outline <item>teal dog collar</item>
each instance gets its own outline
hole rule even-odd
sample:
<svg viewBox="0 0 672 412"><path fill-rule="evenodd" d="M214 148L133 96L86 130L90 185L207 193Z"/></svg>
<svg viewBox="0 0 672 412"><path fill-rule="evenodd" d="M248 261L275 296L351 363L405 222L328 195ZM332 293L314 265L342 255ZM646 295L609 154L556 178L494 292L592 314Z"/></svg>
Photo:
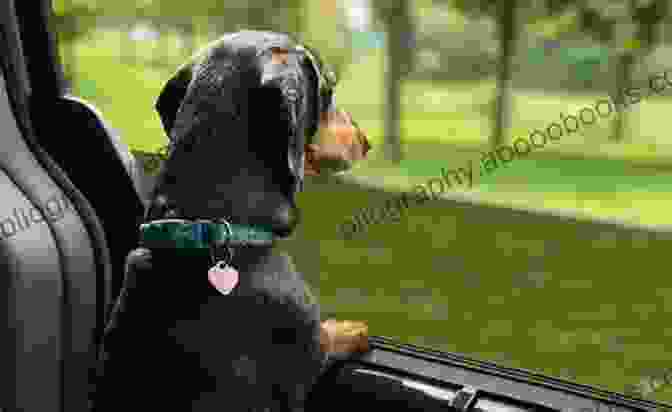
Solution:
<svg viewBox="0 0 672 412"><path fill-rule="evenodd" d="M140 225L140 245L149 248L205 249L210 250L213 246L222 245L230 246L245 245L269 245L278 237L269 229L245 225L229 224L230 232L225 223L220 223L209 220L202 220L192 221L180 219L165 219L148 222Z"/></svg>

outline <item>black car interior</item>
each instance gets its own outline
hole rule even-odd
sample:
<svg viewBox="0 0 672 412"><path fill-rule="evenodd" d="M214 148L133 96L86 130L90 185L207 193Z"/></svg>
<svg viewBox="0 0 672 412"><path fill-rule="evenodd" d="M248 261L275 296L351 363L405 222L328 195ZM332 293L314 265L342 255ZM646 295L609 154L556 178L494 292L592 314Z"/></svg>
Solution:
<svg viewBox="0 0 672 412"><path fill-rule="evenodd" d="M121 281L125 256L136 244L137 228L144 211L142 200L125 166L122 153L100 115L90 104L64 94L53 34L48 27L51 1L8 0L0 3L0 290L2 294L0 327L0 412L91 412L95 390L96 356L99 350L101 331ZM413 411L654 411L663 405L549 377L532 372L504 367L456 354L435 351L372 336L370 353L335 363L319 381L310 396L306 411L321 410L325 404L340 409L374 410L390 408Z"/></svg>

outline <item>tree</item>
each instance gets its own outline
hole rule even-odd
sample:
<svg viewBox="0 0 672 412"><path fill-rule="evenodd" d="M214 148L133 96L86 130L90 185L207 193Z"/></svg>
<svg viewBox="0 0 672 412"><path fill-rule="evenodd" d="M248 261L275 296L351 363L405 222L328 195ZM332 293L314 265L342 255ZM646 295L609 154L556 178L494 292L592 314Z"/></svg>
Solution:
<svg viewBox="0 0 672 412"><path fill-rule="evenodd" d="M598 4L584 0L546 0L547 7L551 15L563 13L572 8L578 13L578 28L596 40L601 42L611 44L618 52L613 94L614 105L624 105L622 90L632 82L632 71L637 57L647 56L660 41L656 28L669 13L668 0L603 0ZM626 116L626 111L617 111L611 135L613 141L623 141ZM629 22L633 27L632 34L623 31ZM634 40L637 47L633 47L632 40ZM620 9L621 13L613 12Z"/></svg>
<svg viewBox="0 0 672 412"><path fill-rule="evenodd" d="M384 88L386 95L384 101L384 154L387 159L398 164L402 159L401 138L401 88L403 79L412 71L414 46L415 30L408 0L391 1L387 0L374 0L372 4L376 15L384 24L387 35L385 44L387 56L385 73Z"/></svg>
<svg viewBox="0 0 672 412"><path fill-rule="evenodd" d="M52 20L58 35L59 44L61 44L63 52L63 63L65 67L64 74L69 87L74 83L75 63L75 41L87 33L95 24L95 19L96 11L92 6L84 2L73 0L54 0Z"/></svg>
<svg viewBox="0 0 672 412"><path fill-rule="evenodd" d="M518 4L518 0L513 0L509 2L498 0L495 10L499 40L500 41L499 62L500 67L497 80L498 88L495 107L495 119L491 145L494 148L503 144L506 137L506 133L510 126L510 117L512 110L512 91L513 59L517 34L516 25L516 12Z"/></svg>
<svg viewBox="0 0 672 412"><path fill-rule="evenodd" d="M497 78L497 93L495 99L493 118L494 122L493 130L490 140L490 144L493 148L502 145L506 139L506 133L510 125L510 117L512 109L512 92L513 58L515 54L515 46L517 39L517 12L522 3L528 4L532 0L452 0L452 5L464 14L476 17L487 16L495 19L499 43L499 68ZM435 4L445 3L445 0L434 0Z"/></svg>
<svg viewBox="0 0 672 412"><path fill-rule="evenodd" d="M340 1L336 0L312 1L303 1L297 0L297 8L301 6L301 12L303 19L301 26L302 40L316 49L333 70L339 79L348 64L352 62L352 45L349 39L349 34L344 10L339 5Z"/></svg>
<svg viewBox="0 0 672 412"><path fill-rule="evenodd" d="M133 27L134 20L142 20L150 22L155 27L171 28L179 32L186 44L187 54L192 54L197 46L196 37L201 27L213 26L218 35L242 28L251 28L300 33L302 29L302 11L303 0L201 0L190 2L174 2L151 0L117 0L110 2L99 0L53 0L54 21L64 55L64 62L68 79L72 84L75 63L74 48L77 40L95 28L99 17L104 17L111 21L117 18L128 27Z"/></svg>

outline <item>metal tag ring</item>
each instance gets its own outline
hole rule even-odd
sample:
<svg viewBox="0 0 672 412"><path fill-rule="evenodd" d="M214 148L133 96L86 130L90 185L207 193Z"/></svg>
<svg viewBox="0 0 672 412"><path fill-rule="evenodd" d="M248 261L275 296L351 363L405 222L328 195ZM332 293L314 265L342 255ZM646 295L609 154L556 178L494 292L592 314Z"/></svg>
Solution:
<svg viewBox="0 0 672 412"><path fill-rule="evenodd" d="M229 223L223 218L213 220L217 223L222 223L226 226L227 230L227 240L223 243L227 246L224 248L227 252L227 256L225 261L227 265L233 260L234 253L232 248L228 245L230 241L233 236L233 232L231 227ZM221 259L217 259L217 252L220 245L216 243L210 244L210 255L214 265Z"/></svg>

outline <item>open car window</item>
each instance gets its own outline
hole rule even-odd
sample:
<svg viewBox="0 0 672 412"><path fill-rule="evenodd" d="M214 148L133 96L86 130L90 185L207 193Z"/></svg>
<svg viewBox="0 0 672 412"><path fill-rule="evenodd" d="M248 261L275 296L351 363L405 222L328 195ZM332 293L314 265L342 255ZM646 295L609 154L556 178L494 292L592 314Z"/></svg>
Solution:
<svg viewBox="0 0 672 412"><path fill-rule="evenodd" d="M275 8L262 1L236 2L119 2L109 3L55 0L54 11L63 63L72 94L95 104L130 149L135 161L154 174L167 141L153 104L165 82L190 55L224 33L244 27L299 32L336 69L338 103L350 112L374 143L371 159L346 176L324 181L309 181L299 200L304 218L293 239L284 244L316 292L325 316L367 320L372 334L429 348L460 353L510 367L523 368L648 399L672 402L672 325L672 279L664 270L672 235L669 215L672 149L666 128L672 85L672 59L669 54L670 18L658 1L642 2L634 11L619 2L603 2L603 7L546 8L542 2L521 2L515 10L470 6L471 2L401 1L378 10L375 1L282 2ZM498 33L516 33L511 43Z"/></svg>

